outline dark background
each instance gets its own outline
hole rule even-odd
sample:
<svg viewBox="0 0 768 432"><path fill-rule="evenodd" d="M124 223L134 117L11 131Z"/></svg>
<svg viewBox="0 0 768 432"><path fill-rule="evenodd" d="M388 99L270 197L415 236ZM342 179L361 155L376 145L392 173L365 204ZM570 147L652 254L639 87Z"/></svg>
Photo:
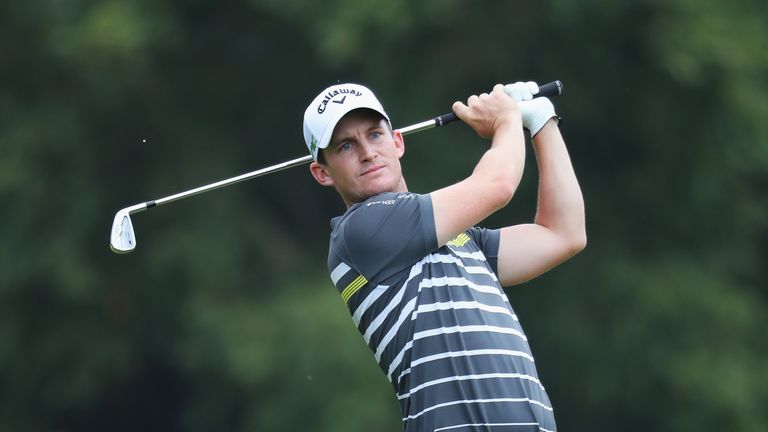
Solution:
<svg viewBox="0 0 768 432"><path fill-rule="evenodd" d="M0 431L395 431L401 427L395 398L333 288L325 267L330 218L345 210L336 193L316 185L304 166L134 215L139 248L131 255L114 255L107 246L110 226L116 210L306 154L300 126L305 106L322 88L341 80L365 83L379 95L397 128L449 111L452 102L489 89L496 82L563 80L567 91L555 103L586 201L589 244L584 252L548 274L507 291L527 331L562 431L765 431L768 427L768 272L768 102L768 5L760 0L531 1L403 0L360 2L349 0L132 1L36 0L0 3ZM408 137L404 168L411 191L427 192L466 177L487 145L462 123ZM511 204L484 223L490 227L531 221L535 210L537 168L530 150L524 181Z"/></svg>

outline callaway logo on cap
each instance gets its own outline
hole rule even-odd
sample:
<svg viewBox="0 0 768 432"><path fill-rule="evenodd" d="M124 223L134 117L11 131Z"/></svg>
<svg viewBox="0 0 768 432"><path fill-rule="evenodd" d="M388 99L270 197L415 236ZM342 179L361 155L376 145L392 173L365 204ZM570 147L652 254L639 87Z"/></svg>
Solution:
<svg viewBox="0 0 768 432"><path fill-rule="evenodd" d="M317 160L318 151L327 147L336 125L343 116L355 109L364 108L372 109L380 114L389 122L389 118L382 106L371 90L361 85L348 83L334 85L324 90L310 103L305 112L303 125L305 142L313 158Z"/></svg>
<svg viewBox="0 0 768 432"><path fill-rule="evenodd" d="M329 102L343 105L346 101L347 95L351 95L357 97L362 96L362 93L354 89L346 88L337 88L324 95L323 99L317 108L317 113L322 114L325 110Z"/></svg>

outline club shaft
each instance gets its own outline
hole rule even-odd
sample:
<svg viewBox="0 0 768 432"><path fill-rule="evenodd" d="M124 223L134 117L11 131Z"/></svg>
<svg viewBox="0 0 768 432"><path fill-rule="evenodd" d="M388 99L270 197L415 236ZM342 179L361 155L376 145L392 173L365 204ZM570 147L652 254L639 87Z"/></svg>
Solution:
<svg viewBox="0 0 768 432"><path fill-rule="evenodd" d="M295 159L219 181L165 197L132 206L128 209L130 214L141 212L147 209L183 199L192 196L228 186L244 181L290 168L309 163L313 160L311 154ZM432 119L398 129L404 136L452 123L458 120L457 116L452 112L435 117ZM534 97L546 96L550 97L562 94L563 88L561 81L553 81L539 87L539 91Z"/></svg>
<svg viewBox="0 0 768 432"><path fill-rule="evenodd" d="M254 178L283 170L293 167L308 163L312 161L312 156L308 155L303 157L298 158L254 171L206 185L172 195L152 201L146 203L148 208L165 204L195 195L231 185Z"/></svg>

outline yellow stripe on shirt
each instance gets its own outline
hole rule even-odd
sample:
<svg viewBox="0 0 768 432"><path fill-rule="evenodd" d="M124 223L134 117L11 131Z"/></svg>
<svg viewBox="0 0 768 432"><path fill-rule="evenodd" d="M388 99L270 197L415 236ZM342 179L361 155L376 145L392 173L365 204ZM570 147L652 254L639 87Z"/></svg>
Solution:
<svg viewBox="0 0 768 432"><path fill-rule="evenodd" d="M353 295L363 286L368 282L364 276L360 275L355 279L342 291L341 296L343 301L347 304L352 295Z"/></svg>
<svg viewBox="0 0 768 432"><path fill-rule="evenodd" d="M465 245L466 243L470 241L470 237L465 233L461 233L455 238L447 243L449 245L460 247Z"/></svg>

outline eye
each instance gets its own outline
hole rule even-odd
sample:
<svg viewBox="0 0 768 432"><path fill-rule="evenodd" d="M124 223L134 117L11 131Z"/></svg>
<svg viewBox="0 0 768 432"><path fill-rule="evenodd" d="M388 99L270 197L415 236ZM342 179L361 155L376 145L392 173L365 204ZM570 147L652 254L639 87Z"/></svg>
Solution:
<svg viewBox="0 0 768 432"><path fill-rule="evenodd" d="M352 146L353 145L349 142L343 142L337 147L337 151L340 151L338 152L349 150Z"/></svg>
<svg viewBox="0 0 768 432"><path fill-rule="evenodd" d="M371 132L370 137L372 139L377 139L381 137L383 135L382 132L378 131L373 131L375 132Z"/></svg>

